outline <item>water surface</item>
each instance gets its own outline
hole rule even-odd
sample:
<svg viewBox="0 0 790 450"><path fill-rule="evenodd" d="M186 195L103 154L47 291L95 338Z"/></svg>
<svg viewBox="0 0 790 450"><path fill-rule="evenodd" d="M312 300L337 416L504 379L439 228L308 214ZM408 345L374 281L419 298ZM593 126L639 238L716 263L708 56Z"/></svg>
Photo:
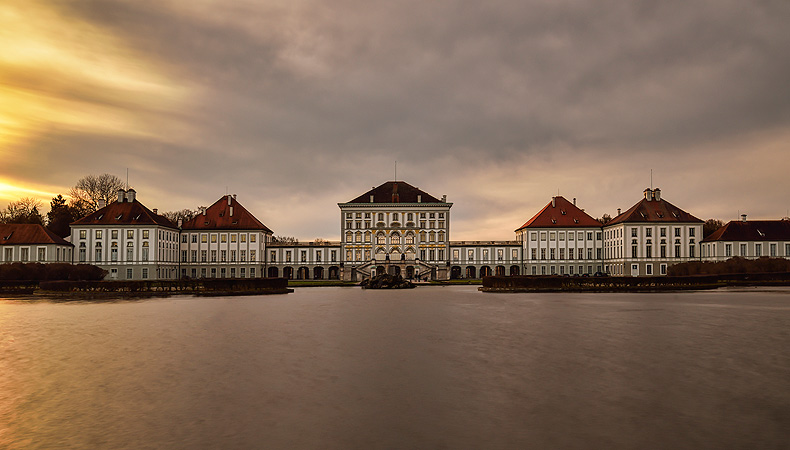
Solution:
<svg viewBox="0 0 790 450"><path fill-rule="evenodd" d="M294 448L351 449L400 448L787 448L790 437L790 289L729 289L713 291L645 294L484 294L471 287L423 287L406 291L366 291L356 288L298 288L292 295L213 298L182 297L101 303L0 300L0 449L197 449Z"/></svg>

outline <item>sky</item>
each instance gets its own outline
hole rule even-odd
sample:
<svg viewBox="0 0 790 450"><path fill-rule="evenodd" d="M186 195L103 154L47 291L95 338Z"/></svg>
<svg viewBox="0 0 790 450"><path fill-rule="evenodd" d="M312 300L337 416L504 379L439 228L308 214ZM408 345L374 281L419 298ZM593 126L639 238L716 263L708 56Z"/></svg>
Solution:
<svg viewBox="0 0 790 450"><path fill-rule="evenodd" d="M302 239L339 239L339 202L346 202L395 177L395 160L398 178L452 203L451 240L514 239L514 231L559 193L596 218L634 205L652 181L666 200L700 218L736 219L742 212L755 219L779 219L790 212L790 1L642 1L536 0L412 0L372 1L260 0L6 0L0 3L0 208L21 197L38 197L46 204L88 174L111 173L129 181L142 203L161 212L209 205L228 192L278 235Z"/></svg>

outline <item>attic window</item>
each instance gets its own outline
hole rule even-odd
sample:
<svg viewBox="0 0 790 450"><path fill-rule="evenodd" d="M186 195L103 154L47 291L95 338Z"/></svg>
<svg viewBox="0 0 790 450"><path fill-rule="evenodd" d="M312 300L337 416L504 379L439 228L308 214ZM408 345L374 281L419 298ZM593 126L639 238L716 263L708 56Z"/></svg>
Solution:
<svg viewBox="0 0 790 450"><path fill-rule="evenodd" d="M556 219L552 218L552 220L551 220L553 224L556 224Z"/></svg>
<svg viewBox="0 0 790 450"><path fill-rule="evenodd" d="M644 218L646 219L647 217L647 215L643 212L640 211L640 215Z"/></svg>
<svg viewBox="0 0 790 450"><path fill-rule="evenodd" d="M223 217L223 214L225 213L221 212L219 213L219 217Z"/></svg>
<svg viewBox="0 0 790 450"><path fill-rule="evenodd" d="M565 210L561 210L561 214L564 215L566 215L566 211Z"/></svg>
<svg viewBox="0 0 790 450"><path fill-rule="evenodd" d="M657 212L656 214L659 218L663 218L664 216L662 212Z"/></svg>
<svg viewBox="0 0 790 450"><path fill-rule="evenodd" d="M121 220L122 216L122 214L119 214L116 218L116 220Z"/></svg>
<svg viewBox="0 0 790 450"><path fill-rule="evenodd" d="M574 218L574 223L578 224L579 222L580 221L576 218Z"/></svg>
<svg viewBox="0 0 790 450"><path fill-rule="evenodd" d="M207 227L209 224L209 222L207 221L204 223Z"/></svg>
<svg viewBox="0 0 790 450"><path fill-rule="evenodd" d="M139 220L141 216L141 215L138 214L134 219L135 220Z"/></svg>
<svg viewBox="0 0 790 450"><path fill-rule="evenodd" d="M13 234L13 230L9 235L4 237L4 240L9 240Z"/></svg>
<svg viewBox="0 0 790 450"><path fill-rule="evenodd" d="M765 233L760 230L757 230L757 232L761 237L765 237Z"/></svg>
<svg viewBox="0 0 790 450"><path fill-rule="evenodd" d="M238 224L238 222L239 221L235 220L231 223L234 224Z"/></svg>
<svg viewBox="0 0 790 450"><path fill-rule="evenodd" d="M675 218L679 218L679 213L678 215L677 211L673 211L672 213Z"/></svg>

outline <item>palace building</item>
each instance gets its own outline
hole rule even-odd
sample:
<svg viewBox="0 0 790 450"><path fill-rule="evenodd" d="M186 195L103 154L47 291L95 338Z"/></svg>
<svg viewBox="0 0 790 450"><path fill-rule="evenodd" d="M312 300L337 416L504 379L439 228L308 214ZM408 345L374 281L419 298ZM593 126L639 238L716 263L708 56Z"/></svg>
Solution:
<svg viewBox="0 0 790 450"><path fill-rule="evenodd" d="M0 224L0 263L12 263L19 262L23 263L34 262L45 263L72 262L72 254L74 246L40 224Z"/></svg>
<svg viewBox="0 0 790 450"><path fill-rule="evenodd" d="M235 195L225 195L207 208L202 208L195 217L180 225L180 273L182 277L199 278L252 278L266 276L265 259L267 245L271 238L273 232L238 202Z"/></svg>
<svg viewBox="0 0 790 450"><path fill-rule="evenodd" d="M141 279L175 279L179 278L178 267L178 240L180 231L169 219L158 214L156 209L150 210L137 200L135 189L126 190L120 189L117 193L117 200L105 206L101 204L98 210L76 221L71 224L71 242L76 248L75 262L92 264L108 271L108 279L136 280Z"/></svg>
<svg viewBox="0 0 790 450"><path fill-rule="evenodd" d="M448 279L450 212L453 203L448 203L445 196L439 199L403 181L388 181L345 203L338 203L341 215L341 278L347 280L358 280L385 272L411 278Z"/></svg>
<svg viewBox="0 0 790 450"><path fill-rule="evenodd" d="M532 218L515 231L524 253L524 275L591 275L602 270L602 234L601 223L576 206L576 198L571 202L561 196L557 196Z"/></svg>
<svg viewBox="0 0 790 450"><path fill-rule="evenodd" d="M709 261L724 261L736 256L747 259L755 259L765 256L776 258L781 257L790 259L790 220L747 220L747 216L743 214L740 221L731 221L703 240L701 247L703 259Z"/></svg>

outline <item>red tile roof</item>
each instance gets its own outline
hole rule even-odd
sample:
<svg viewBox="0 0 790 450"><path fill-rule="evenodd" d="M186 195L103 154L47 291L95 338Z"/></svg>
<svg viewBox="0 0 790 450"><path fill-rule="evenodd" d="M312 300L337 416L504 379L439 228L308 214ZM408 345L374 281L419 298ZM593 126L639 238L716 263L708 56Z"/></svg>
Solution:
<svg viewBox="0 0 790 450"><path fill-rule="evenodd" d="M200 230L221 229L252 230L262 230L269 233L273 232L248 211L232 196L228 195L222 197L205 210L205 214L199 214L192 219L182 224L182 229ZM231 207L233 208L231 216Z"/></svg>
<svg viewBox="0 0 790 450"><path fill-rule="evenodd" d="M154 213L136 199L132 202L126 201L120 202L116 201L72 223L71 226L80 225L157 225L172 228L178 228L170 220L163 216Z"/></svg>
<svg viewBox="0 0 790 450"><path fill-rule="evenodd" d="M48 244L66 245L73 246L72 244L66 241L41 225L37 224L0 224L0 245Z"/></svg>
<svg viewBox="0 0 790 450"><path fill-rule="evenodd" d="M545 228L588 227L601 227L600 223L563 197L558 196L553 198L553 205L551 201L539 212L516 231L526 228Z"/></svg>
<svg viewBox="0 0 790 450"><path fill-rule="evenodd" d="M755 221L731 221L703 240L703 242L724 241L790 241L790 221L786 220L759 220Z"/></svg>
<svg viewBox="0 0 790 450"><path fill-rule="evenodd" d="M402 181L389 181L348 202L349 203L418 203L418 195L421 196L420 203L442 203L442 201L411 185ZM373 195L373 202L370 201L370 195Z"/></svg>
<svg viewBox="0 0 790 450"><path fill-rule="evenodd" d="M633 223L645 223L650 222L673 223L703 223L703 221L680 209L663 199L659 200L648 200L643 198L642 200L623 213L614 218L604 226L608 226L624 222Z"/></svg>

